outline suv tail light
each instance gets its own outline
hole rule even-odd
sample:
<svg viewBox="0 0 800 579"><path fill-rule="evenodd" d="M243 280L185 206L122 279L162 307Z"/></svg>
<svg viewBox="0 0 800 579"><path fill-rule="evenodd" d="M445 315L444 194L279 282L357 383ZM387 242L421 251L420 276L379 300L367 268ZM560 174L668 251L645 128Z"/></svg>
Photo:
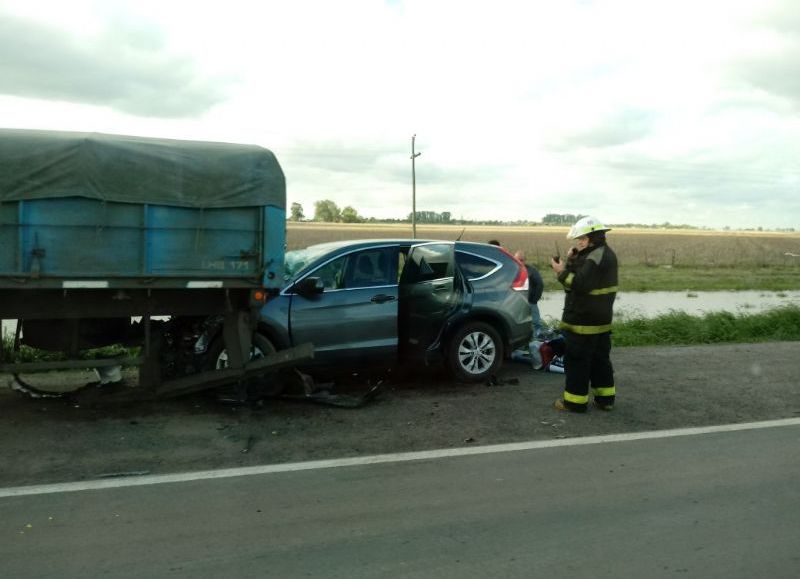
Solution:
<svg viewBox="0 0 800 579"><path fill-rule="evenodd" d="M504 247L499 247L500 250L511 258L518 268L517 274L512 282L511 289L518 291L522 291L527 292L529 289L529 278L527 270L524 264L520 261Z"/></svg>
<svg viewBox="0 0 800 579"><path fill-rule="evenodd" d="M527 292L529 289L529 277L527 271L525 267L522 263L515 259L516 266L517 265L519 270L515 278L512 283L511 288L514 290Z"/></svg>

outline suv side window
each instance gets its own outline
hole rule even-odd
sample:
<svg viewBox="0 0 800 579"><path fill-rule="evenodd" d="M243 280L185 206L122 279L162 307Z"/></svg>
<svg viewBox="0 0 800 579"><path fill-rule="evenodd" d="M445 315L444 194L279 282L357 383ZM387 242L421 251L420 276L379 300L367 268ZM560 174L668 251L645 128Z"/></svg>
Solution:
<svg viewBox="0 0 800 579"><path fill-rule="evenodd" d="M310 275L318 277L322 280L325 290L349 289L393 285L397 285L395 269L390 257L396 252L396 248L388 248L384 247L351 253L335 259L313 271Z"/></svg>
<svg viewBox="0 0 800 579"><path fill-rule="evenodd" d="M376 248L353 253L346 256L347 260L344 276L344 288L355 288L393 285L397 283L395 277L393 265L389 256L395 252L390 248Z"/></svg>
<svg viewBox="0 0 800 579"><path fill-rule="evenodd" d="M471 281L482 278L494 272L499 267L497 263L491 260L474 254L460 251L456 251L455 254L456 261L461 271L468 280Z"/></svg>
<svg viewBox="0 0 800 579"><path fill-rule="evenodd" d="M437 244L428 246L418 246L407 260L403 269L401 283L409 284L446 278L454 276L453 265L450 255L451 248L446 245Z"/></svg>
<svg viewBox="0 0 800 579"><path fill-rule="evenodd" d="M344 289L344 269L347 256L342 256L322 266L309 275L315 276L320 278L326 290Z"/></svg>

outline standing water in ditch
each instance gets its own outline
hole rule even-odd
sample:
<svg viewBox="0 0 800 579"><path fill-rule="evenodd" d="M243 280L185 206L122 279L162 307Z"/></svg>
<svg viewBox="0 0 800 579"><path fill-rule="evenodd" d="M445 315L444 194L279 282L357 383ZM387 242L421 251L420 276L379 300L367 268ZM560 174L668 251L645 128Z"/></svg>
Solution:
<svg viewBox="0 0 800 579"><path fill-rule="evenodd" d="M758 313L780 307L791 305L800 306L800 290L783 291L775 292L771 291L750 290L746 291L685 291L619 292L614 305L614 316L616 321L637 317L650 318L673 311L680 311L697 316L712 312L724 311L737 314ZM539 304L541 315L546 319L560 319L564 300L563 292L557 291L544 292Z"/></svg>

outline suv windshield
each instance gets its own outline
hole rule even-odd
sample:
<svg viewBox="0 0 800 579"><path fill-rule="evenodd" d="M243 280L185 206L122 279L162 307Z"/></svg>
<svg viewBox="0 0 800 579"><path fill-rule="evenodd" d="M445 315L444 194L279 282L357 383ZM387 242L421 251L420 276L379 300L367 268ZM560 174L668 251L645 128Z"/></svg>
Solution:
<svg viewBox="0 0 800 579"><path fill-rule="evenodd" d="M286 252L285 257L284 280L287 281L300 271L307 265L332 250L329 245L325 244Z"/></svg>

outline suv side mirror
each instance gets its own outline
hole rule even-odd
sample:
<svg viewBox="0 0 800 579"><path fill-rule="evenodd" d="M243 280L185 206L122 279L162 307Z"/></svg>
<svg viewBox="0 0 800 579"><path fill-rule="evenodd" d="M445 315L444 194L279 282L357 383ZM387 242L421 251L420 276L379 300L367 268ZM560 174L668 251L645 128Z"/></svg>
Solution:
<svg viewBox="0 0 800 579"><path fill-rule="evenodd" d="M294 284L293 288L293 292L305 298L309 298L323 293L324 289L324 285L322 279L318 277L306 277Z"/></svg>

